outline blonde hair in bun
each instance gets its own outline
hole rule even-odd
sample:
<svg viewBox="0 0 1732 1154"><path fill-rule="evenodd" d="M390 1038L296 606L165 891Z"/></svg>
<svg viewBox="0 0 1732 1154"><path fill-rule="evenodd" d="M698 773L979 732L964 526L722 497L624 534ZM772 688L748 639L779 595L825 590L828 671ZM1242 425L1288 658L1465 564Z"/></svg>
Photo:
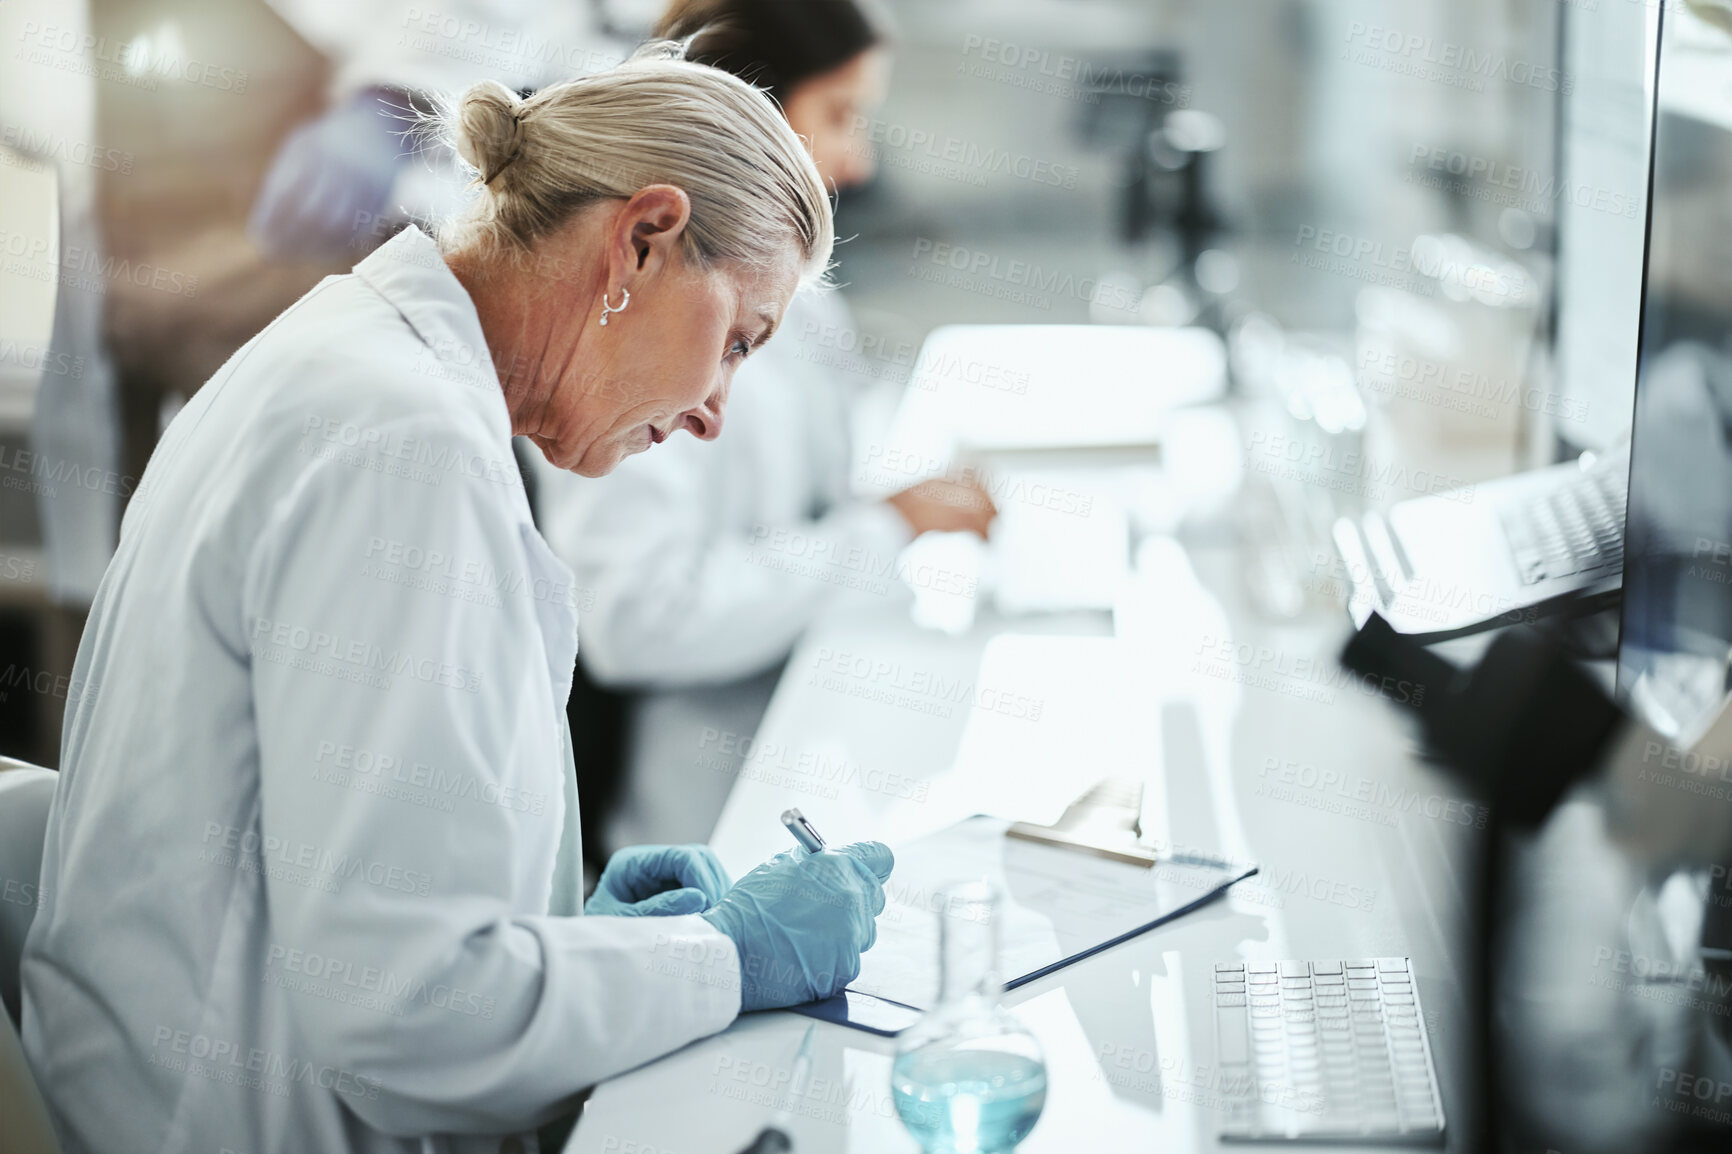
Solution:
<svg viewBox="0 0 1732 1154"><path fill-rule="evenodd" d="M458 155L476 174L476 195L470 206L439 229L446 252L523 253L585 206L607 199L625 199L653 183L679 186L691 200L691 217L684 234L687 256L703 266L770 267L784 259L789 246L796 246L805 280L820 280L829 264L835 236L827 189L802 143L767 95L727 72L677 59L680 45L660 41L609 71L547 87L525 99L492 80L475 85L439 118Z"/></svg>
<svg viewBox="0 0 1732 1154"><path fill-rule="evenodd" d="M454 142L459 156L482 175L482 184L488 184L519 154L521 146L521 109L524 102L519 96L496 81L485 81L475 85L464 94L457 108Z"/></svg>

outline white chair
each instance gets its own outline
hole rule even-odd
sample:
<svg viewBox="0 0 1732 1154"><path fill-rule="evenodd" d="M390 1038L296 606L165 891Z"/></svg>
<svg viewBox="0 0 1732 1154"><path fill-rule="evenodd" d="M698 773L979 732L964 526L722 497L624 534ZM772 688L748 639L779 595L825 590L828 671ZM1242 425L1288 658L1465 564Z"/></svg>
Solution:
<svg viewBox="0 0 1732 1154"><path fill-rule="evenodd" d="M48 1114L25 1060L17 1034L9 1017L0 1014L0 1154L59 1154L59 1147L51 1126Z"/></svg>
<svg viewBox="0 0 1732 1154"><path fill-rule="evenodd" d="M0 995L14 1024L19 1020L19 966L24 939L34 918L48 812L58 773L7 758L0 758Z"/></svg>
<svg viewBox="0 0 1732 1154"><path fill-rule="evenodd" d="M24 1057L15 1026L19 1009L19 965L24 939L34 915L48 812L58 775L53 771L0 757L0 994L4 995L7 1013L0 1016L0 1133L0 1154L57 1154L58 1149L44 1105Z"/></svg>

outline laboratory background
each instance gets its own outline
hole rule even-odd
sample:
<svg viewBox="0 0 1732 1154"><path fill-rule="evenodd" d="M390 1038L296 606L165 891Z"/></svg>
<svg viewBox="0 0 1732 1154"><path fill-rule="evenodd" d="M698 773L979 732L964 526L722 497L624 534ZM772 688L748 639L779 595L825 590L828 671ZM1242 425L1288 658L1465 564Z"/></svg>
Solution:
<svg viewBox="0 0 1732 1154"><path fill-rule="evenodd" d="M581 1154L1429 1148L1566 1154L1727 1149L1732 1140L1732 322L1732 3L1696 0L4 0L0 14L0 984L0 1150L567 1150ZM315 415L279 434L290 463L351 460L355 507L388 481L415 499L271 575L210 562L204 502L244 489L222 531L271 541L296 482L251 464L245 435L196 460L249 363L300 356L275 389L333 400L377 371L344 369L349 316L241 351L306 295L449 274L428 236L511 183L553 86L608 74L656 38L770 93L752 131L799 135L834 208L828 285L802 287L726 385L603 474L551 464L541 436L498 449L483 487L523 513L450 548L437 509L474 480L427 463L426 445ZM424 342L401 378L480 407L503 446L507 352L399 305ZM431 675L298 626L360 588L356 622L412 615ZM278 613L228 640L210 605L282 584ZM588 342L647 323L644 291L578 317ZM487 80L503 146L452 150ZM244 921L203 942L217 884L253 894ZM538 264L531 317L566 309L558 254ZM463 713L541 776L497 773ZM640 914L630 931L578 940L555 924L586 922ZM399 746L343 736L372 717L401 718ZM497 606L526 633L471 634L462 622ZM495 916L519 934L493 961L475 944ZM237 670L236 695L204 687L201 660ZM224 779L222 757L288 781ZM405 926L381 962L365 933Z"/></svg>

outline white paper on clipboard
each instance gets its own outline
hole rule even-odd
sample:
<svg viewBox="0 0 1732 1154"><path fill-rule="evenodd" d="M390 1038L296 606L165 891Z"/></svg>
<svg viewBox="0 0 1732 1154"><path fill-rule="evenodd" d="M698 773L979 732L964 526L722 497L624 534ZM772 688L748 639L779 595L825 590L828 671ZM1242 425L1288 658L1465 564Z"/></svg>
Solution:
<svg viewBox="0 0 1732 1154"><path fill-rule="evenodd" d="M1215 898L1234 882L1257 872L1254 865L1188 858L1162 860L1152 867L1117 862L1076 851L1005 837L1005 820L981 815L900 847L886 892L887 906L878 919L878 941L863 955L861 973L847 989L920 1009L932 1008L938 997L940 893L958 882L989 880L1005 895L1000 933L1001 970L1007 989L1015 987L1174 918Z"/></svg>

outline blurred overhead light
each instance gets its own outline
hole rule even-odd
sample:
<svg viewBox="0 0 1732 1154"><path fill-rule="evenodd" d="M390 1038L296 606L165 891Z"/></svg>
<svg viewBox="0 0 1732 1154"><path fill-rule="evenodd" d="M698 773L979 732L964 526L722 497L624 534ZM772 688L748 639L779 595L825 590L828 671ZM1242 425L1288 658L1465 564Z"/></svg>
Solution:
<svg viewBox="0 0 1732 1154"><path fill-rule="evenodd" d="M1423 234L1415 238L1411 250L1412 263L1416 271L1437 281L1441 292L1448 299L1460 302L1473 301L1495 308L1527 307L1537 303L1538 292L1532 276L1524 266L1456 234Z"/></svg>
<svg viewBox="0 0 1732 1154"><path fill-rule="evenodd" d="M1194 272L1197 282L1205 291L1218 295L1224 295L1232 292L1239 282L1239 264L1235 257L1221 249L1207 249L1197 256Z"/></svg>
<svg viewBox="0 0 1732 1154"><path fill-rule="evenodd" d="M163 23L152 30L137 36L127 43L122 59L123 66L129 76L137 78L156 73L177 73L186 56L185 44L177 23L171 20Z"/></svg>
<svg viewBox="0 0 1732 1154"><path fill-rule="evenodd" d="M1176 148L1185 152L1207 152L1219 149L1225 143L1225 131L1221 120L1212 114L1197 109L1184 109L1172 112L1166 117L1164 129L1168 141Z"/></svg>
<svg viewBox="0 0 1732 1154"><path fill-rule="evenodd" d="M1498 228L1501 239L1512 248L1524 251L1531 248L1535 242L1537 230L1533 217L1522 209L1506 208L1499 214Z"/></svg>
<svg viewBox="0 0 1732 1154"><path fill-rule="evenodd" d="M1145 292L1139 305L1138 316L1143 323L1158 327L1176 327L1188 324L1196 315L1196 305L1182 288L1170 282L1152 286Z"/></svg>

